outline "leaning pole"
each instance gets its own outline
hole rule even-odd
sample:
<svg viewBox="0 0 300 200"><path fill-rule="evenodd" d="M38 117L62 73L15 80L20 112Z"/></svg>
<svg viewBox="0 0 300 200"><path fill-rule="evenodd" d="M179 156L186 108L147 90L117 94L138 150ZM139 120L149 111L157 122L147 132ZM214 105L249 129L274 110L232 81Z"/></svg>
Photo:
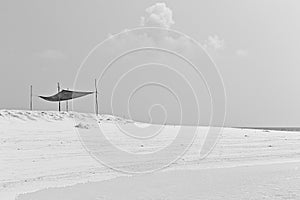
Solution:
<svg viewBox="0 0 300 200"><path fill-rule="evenodd" d="M33 92L32 85L30 85L30 109L32 112L33 108L33 100L32 102Z"/></svg>
<svg viewBox="0 0 300 200"><path fill-rule="evenodd" d="M98 115L98 98L97 83L97 79L95 79L95 114Z"/></svg>

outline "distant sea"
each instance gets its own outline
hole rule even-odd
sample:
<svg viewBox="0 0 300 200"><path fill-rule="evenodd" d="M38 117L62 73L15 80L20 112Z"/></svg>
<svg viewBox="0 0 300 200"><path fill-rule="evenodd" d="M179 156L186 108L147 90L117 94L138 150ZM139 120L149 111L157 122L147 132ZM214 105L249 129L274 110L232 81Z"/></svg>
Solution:
<svg viewBox="0 0 300 200"><path fill-rule="evenodd" d="M283 131L293 131L297 132L298 130L300 133L300 127L237 127L235 128L248 129L255 129L264 130L268 130Z"/></svg>

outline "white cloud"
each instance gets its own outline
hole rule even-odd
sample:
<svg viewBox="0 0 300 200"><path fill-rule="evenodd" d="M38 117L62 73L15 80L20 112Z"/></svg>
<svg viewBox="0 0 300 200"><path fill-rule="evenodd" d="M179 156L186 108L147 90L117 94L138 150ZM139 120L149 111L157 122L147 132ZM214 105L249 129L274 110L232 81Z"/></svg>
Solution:
<svg viewBox="0 0 300 200"><path fill-rule="evenodd" d="M224 49L225 44L224 39L222 39L217 35L212 35L214 36L209 36L207 42L206 40L203 46L206 48L212 47L215 50L220 50Z"/></svg>
<svg viewBox="0 0 300 200"><path fill-rule="evenodd" d="M155 27L170 28L174 23L172 11L171 9L167 7L165 3L157 3L151 6L146 9L147 16L141 18L141 24L142 26Z"/></svg>
<svg viewBox="0 0 300 200"><path fill-rule="evenodd" d="M44 59L62 59L66 57L64 53L58 50L53 49L49 49L41 52L35 53L36 56Z"/></svg>
<svg viewBox="0 0 300 200"><path fill-rule="evenodd" d="M236 50L236 55L240 57L244 57L248 56L248 51L244 49L240 49Z"/></svg>
<svg viewBox="0 0 300 200"><path fill-rule="evenodd" d="M140 46L151 46L168 49L181 53L193 55L195 54L193 50L198 48L196 44L193 43L191 39L183 35L170 31L171 32L161 30L143 29L133 31L126 29L120 32L121 34L114 35L112 34L108 34L107 37L110 41L111 46L109 49L113 52L136 48ZM172 10L164 3L157 3L145 9L147 16L141 18L141 25L145 27L159 27L168 29L175 23L172 17Z"/></svg>

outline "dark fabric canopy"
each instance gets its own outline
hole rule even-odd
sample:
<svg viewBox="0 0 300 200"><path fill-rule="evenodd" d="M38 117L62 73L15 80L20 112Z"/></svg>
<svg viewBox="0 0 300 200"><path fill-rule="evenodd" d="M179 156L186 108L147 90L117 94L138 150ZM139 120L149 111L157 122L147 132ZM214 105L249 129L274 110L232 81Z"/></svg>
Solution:
<svg viewBox="0 0 300 200"><path fill-rule="evenodd" d="M93 93L95 92L82 92L66 90L63 90L61 91L56 94L52 96L47 97L43 96L38 96L41 98L48 101L64 101L77 98L82 97Z"/></svg>

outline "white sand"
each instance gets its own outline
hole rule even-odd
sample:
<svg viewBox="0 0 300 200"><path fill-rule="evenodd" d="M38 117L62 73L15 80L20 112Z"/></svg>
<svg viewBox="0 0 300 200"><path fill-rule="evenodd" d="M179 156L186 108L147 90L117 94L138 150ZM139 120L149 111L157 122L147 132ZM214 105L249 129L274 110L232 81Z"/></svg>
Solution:
<svg viewBox="0 0 300 200"><path fill-rule="evenodd" d="M207 199L220 200L263 199L268 199L272 200L281 199L300 199L300 174L299 163L272 164L266 165L258 165L247 167L219 168L218 169L186 170L172 171L129 177L125 177L94 183L79 184L71 187L46 189L35 193L20 196L19 200L51 200L55 199L72 200L83 200L81 199L96 200L104 199L111 200L136 200L141 199L154 200L152 199L161 200L169 199L176 200L192 200Z"/></svg>
<svg viewBox="0 0 300 200"><path fill-rule="evenodd" d="M14 199L19 194L37 191L45 188L69 186L81 183L101 181L124 176L110 181L56 190L67 199L72 199L70 194L85 194L88 200L87 192L81 192L76 187L84 187L83 191L93 190L98 185L107 189L97 191L97 197L92 195L90 199L101 199L101 195L111 199L197 199L201 198L208 199L259 199L296 199L300 192L296 187L299 182L299 172L296 165L290 162L300 162L300 132L283 132L275 131L265 132L261 130L245 130L230 128L225 129L214 151L204 160L199 160L199 151L204 135L199 135L195 142L187 154L163 172L139 176L129 177L125 174L109 169L95 161L83 148L74 127L73 114L50 112L0 111L0 199L6 200ZM121 136L107 135L114 144L131 151L149 151L161 148L172 140L178 127L166 126L164 130L165 134L157 139L142 144L138 141L130 140L130 142ZM123 119L106 116L102 116L101 125L112 133L117 130L112 130L112 124ZM48 195L42 198L38 196L44 192L54 194L51 189L35 194L22 195L19 199L47 199ZM83 121L88 121L85 114L79 114ZM223 184L225 189L231 186L227 195L226 190L215 192L222 189ZM259 183L266 181L259 190ZM286 163L283 165L276 165L272 163ZM253 167L241 168L237 166L251 166ZM260 191L255 196L253 191ZM167 171L180 169L180 171ZM205 133L206 127L202 127ZM195 169L195 172L188 169ZM227 169L223 167L233 167ZM282 177L278 171L282 172Z"/></svg>

